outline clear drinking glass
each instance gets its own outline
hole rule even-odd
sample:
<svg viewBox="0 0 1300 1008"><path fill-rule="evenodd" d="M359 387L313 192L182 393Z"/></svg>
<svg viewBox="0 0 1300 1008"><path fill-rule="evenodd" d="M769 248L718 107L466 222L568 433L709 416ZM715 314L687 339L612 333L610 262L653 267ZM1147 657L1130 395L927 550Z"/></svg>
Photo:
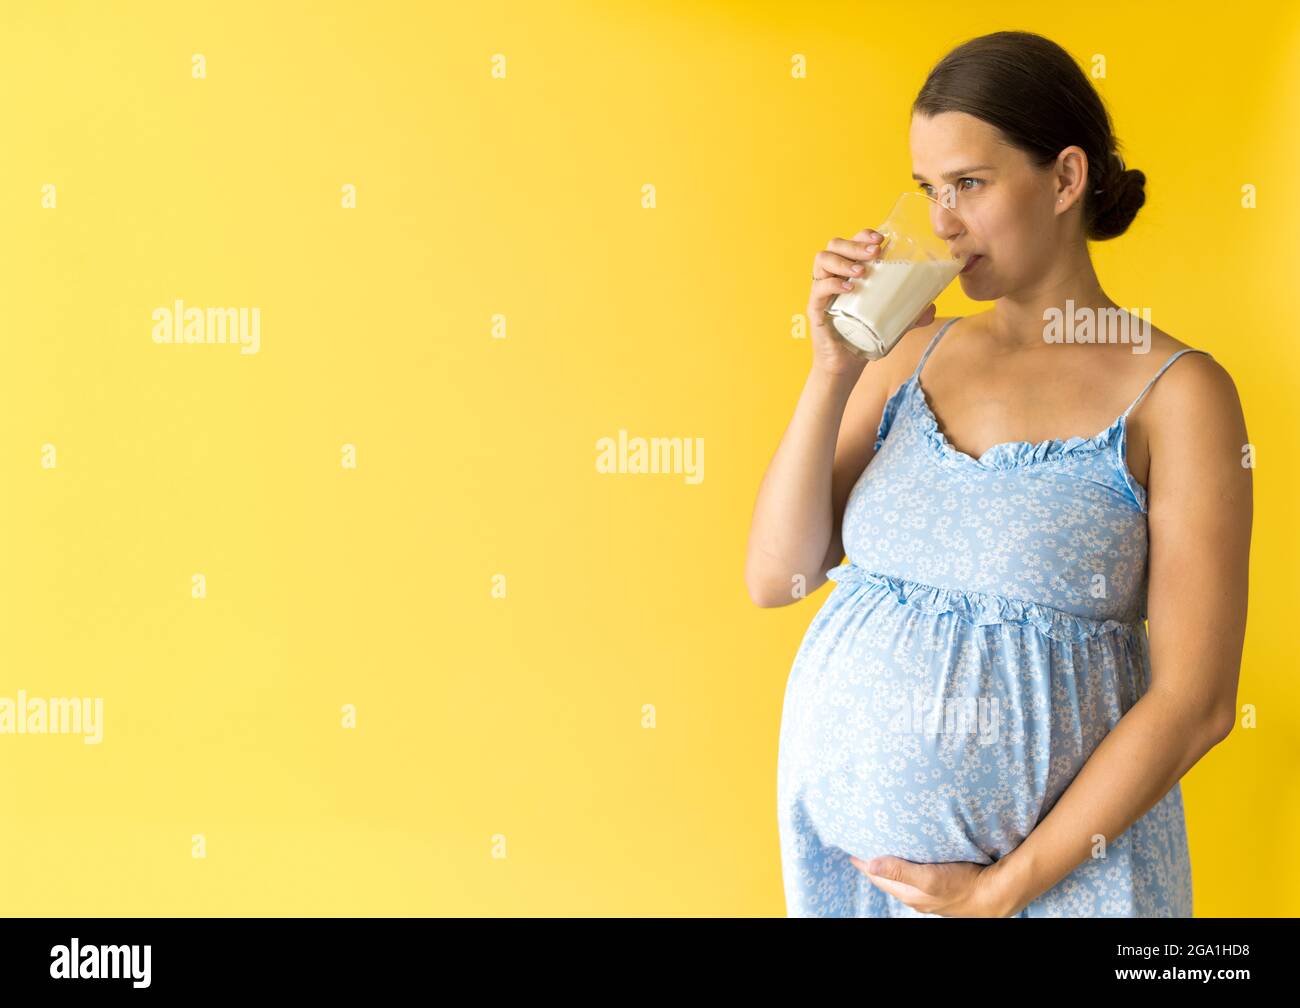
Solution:
<svg viewBox="0 0 1300 1008"><path fill-rule="evenodd" d="M852 351L873 361L885 356L967 264L968 256L955 257L937 232L958 233L965 228L953 209L919 192L903 192L878 231L884 236L876 259L865 262L863 275L849 280L854 289L837 294L826 310L834 331Z"/></svg>

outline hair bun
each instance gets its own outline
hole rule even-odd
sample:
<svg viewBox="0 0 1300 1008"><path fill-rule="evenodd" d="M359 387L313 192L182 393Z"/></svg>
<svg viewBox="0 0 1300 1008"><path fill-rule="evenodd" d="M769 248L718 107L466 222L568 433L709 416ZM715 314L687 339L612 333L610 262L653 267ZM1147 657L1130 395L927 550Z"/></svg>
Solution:
<svg viewBox="0 0 1300 1008"><path fill-rule="evenodd" d="M1122 158L1116 153L1112 157L1108 173L1098 193L1091 217L1088 237L1093 240L1107 240L1121 235L1126 231L1145 202L1145 185L1146 177L1141 170L1125 168Z"/></svg>

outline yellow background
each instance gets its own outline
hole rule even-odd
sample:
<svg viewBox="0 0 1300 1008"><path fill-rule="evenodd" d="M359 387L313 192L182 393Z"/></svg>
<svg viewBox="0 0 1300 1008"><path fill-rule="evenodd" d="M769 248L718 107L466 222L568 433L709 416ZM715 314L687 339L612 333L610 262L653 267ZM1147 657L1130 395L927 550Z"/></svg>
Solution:
<svg viewBox="0 0 1300 1008"><path fill-rule="evenodd" d="M742 563L755 491L805 379L811 349L790 330L806 302L812 256L831 238L871 225L911 182L907 111L931 64L965 38L1009 27L1041 32L1083 61L1106 56L1102 91L1130 165L1148 173L1148 203L1127 236L1094 247L1102 282L1120 304L1152 306L1154 324L1215 355L1237 380L1258 459L1250 619L1239 702L1257 705L1259 728L1237 731L1184 778L1198 915L1294 914L1300 909L1295 544L1297 353L1294 334L1299 25L1295 4L1099 4L1047 13L1042 5L679 3L6 3L0 26L4 345L0 439L0 696L103 696L105 739L0 735L0 910L20 915L267 914L784 914L774 805L777 740L785 678L824 590L788 609L760 610L746 597ZM154 345L150 312L179 298L194 306L260 306L262 349ZM705 479L595 472L595 442L628 434L705 439ZM981 311L952 285L939 314ZM1257 186L1258 209L1241 208L1241 185ZM357 185L357 209L340 208L344 184ZM39 205L45 184L57 185L57 210ZM202 572L208 597L191 598L191 575ZM207 79L191 77L192 54L205 55ZM57 469L41 468L44 444L57 447ZM507 576L507 598L491 597L494 574ZM191 857L192 835L205 835L207 858Z"/></svg>

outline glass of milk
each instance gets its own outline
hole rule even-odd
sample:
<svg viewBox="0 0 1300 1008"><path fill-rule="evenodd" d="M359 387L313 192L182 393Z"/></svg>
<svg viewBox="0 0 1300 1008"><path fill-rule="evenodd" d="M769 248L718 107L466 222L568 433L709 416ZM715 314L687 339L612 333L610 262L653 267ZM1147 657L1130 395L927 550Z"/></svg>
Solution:
<svg viewBox="0 0 1300 1008"><path fill-rule="evenodd" d="M852 351L873 361L885 356L966 265L967 257L954 257L938 230L956 234L965 229L953 209L916 191L901 194L884 223L876 229L883 237L881 249L874 260L865 261L863 276L848 279L854 289L836 295L826 310L834 330Z"/></svg>

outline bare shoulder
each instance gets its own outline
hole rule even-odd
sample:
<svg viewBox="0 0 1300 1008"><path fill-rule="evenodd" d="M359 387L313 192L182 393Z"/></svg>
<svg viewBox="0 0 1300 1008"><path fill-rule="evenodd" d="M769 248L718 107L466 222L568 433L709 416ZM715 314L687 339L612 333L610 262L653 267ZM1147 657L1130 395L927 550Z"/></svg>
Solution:
<svg viewBox="0 0 1300 1008"><path fill-rule="evenodd" d="M1129 447L1129 466L1149 492L1148 524L1161 542L1183 548L1188 555L1230 554L1244 562L1248 552L1253 512L1252 471L1255 459L1238 390L1229 371L1209 353L1177 352L1189 348L1179 341L1153 341L1149 373L1153 376L1167 364L1135 412L1135 436Z"/></svg>
<svg viewBox="0 0 1300 1008"><path fill-rule="evenodd" d="M864 367L846 404L840 430L841 450L845 452L845 469L855 480L869 460L872 445L889 399L898 391L911 375L930 340L947 319L937 319L928 324L911 329L903 335L885 357L869 363Z"/></svg>
<svg viewBox="0 0 1300 1008"><path fill-rule="evenodd" d="M1222 417L1225 412L1240 414L1242 407L1235 382L1227 369L1202 347L1189 345L1152 326L1146 371L1153 377L1164 367L1164 372L1148 394L1148 412L1164 412L1171 411L1205 420L1211 412L1217 412Z"/></svg>
<svg viewBox="0 0 1300 1008"><path fill-rule="evenodd" d="M926 348L939 330L955 317L936 318L926 325L916 327L905 333L887 356L882 361L887 367L888 393L892 393L908 379L915 370Z"/></svg>
<svg viewBox="0 0 1300 1008"><path fill-rule="evenodd" d="M1143 404L1144 422L1150 436L1158 436L1161 430L1192 429L1201 433L1211 428L1233 436L1244 432L1243 409L1235 382L1226 368L1207 351L1179 353L1184 350L1195 351L1201 350L1152 327L1147 371L1152 377L1164 367L1164 371L1146 396Z"/></svg>

